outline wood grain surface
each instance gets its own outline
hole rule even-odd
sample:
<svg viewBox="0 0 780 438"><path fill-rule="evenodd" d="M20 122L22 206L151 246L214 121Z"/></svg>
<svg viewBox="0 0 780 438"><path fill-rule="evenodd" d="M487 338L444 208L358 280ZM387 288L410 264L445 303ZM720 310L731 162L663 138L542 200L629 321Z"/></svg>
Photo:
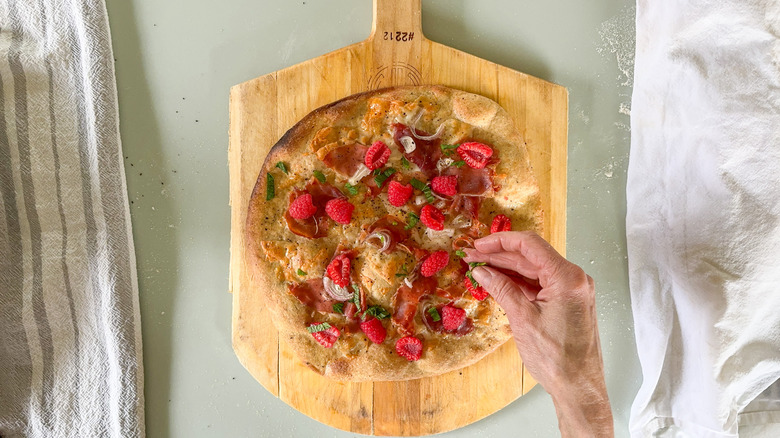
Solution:
<svg viewBox="0 0 780 438"><path fill-rule="evenodd" d="M280 341L269 315L257 293L253 293L253 281L244 261L244 225L249 198L264 159L273 144L295 123L316 108L354 93L395 85L440 84L483 95L495 100L509 112L526 141L535 173L540 185L544 210L544 237L565 256L566 180L568 95L566 88L524 74L426 39L421 30L421 0L374 0L374 20L371 34L367 40L296 65L234 86L230 93L229 163L230 179L231 231L230 289L233 300L233 345L240 362L269 391L299 411L321 422L340 429L362 434L412 436L440 433L467 425L494 413L530 390L536 383L525 371L513 342L508 342L493 353L472 366L436 377L402 382L341 383L324 378L300 363L284 341Z"/></svg>

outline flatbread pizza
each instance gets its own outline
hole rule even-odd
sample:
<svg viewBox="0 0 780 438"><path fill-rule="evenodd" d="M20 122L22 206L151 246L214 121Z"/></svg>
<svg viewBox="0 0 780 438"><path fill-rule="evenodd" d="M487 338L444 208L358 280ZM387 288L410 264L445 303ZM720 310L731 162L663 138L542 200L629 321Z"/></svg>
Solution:
<svg viewBox="0 0 780 438"><path fill-rule="evenodd" d="M282 342L287 342L306 365L329 378L348 381L406 380L436 375L473 364L512 337L505 313L469 273L473 267L462 261L463 249L473 246L474 239L505 230L542 230L541 200L524 141L505 110L489 98L441 86L415 86L383 89L357 94L317 109L298 122L274 145L264 162L250 201L246 227L247 260L253 279L249 293L261 294L272 314Z"/></svg>

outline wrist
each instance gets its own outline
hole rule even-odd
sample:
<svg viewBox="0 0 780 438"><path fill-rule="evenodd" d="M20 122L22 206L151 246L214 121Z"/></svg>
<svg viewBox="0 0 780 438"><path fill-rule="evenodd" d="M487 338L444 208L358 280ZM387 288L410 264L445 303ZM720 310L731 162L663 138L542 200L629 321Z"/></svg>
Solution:
<svg viewBox="0 0 780 438"><path fill-rule="evenodd" d="M551 394L556 410L562 437L610 437L614 435L612 413L603 377L599 378L579 379L579 381L566 388L558 388Z"/></svg>

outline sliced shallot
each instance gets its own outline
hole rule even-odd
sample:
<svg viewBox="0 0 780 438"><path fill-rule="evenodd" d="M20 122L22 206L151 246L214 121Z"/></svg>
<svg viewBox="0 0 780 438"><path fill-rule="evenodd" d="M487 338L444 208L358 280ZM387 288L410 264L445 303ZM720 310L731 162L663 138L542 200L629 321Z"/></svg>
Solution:
<svg viewBox="0 0 780 438"><path fill-rule="evenodd" d="M451 223L452 227L460 229L461 228L466 228L470 227L472 222L471 218L468 217L464 215L460 214L453 219Z"/></svg>
<svg viewBox="0 0 780 438"><path fill-rule="evenodd" d="M417 270L415 270L404 279L404 284L410 288L414 287L413 286L413 282L417 279L418 275L418 274Z"/></svg>
<svg viewBox="0 0 780 438"><path fill-rule="evenodd" d="M444 171L447 167L451 166L454 162L453 158L448 158L444 157L446 158L441 158L437 163L437 169L440 173Z"/></svg>
<svg viewBox="0 0 780 438"><path fill-rule="evenodd" d="M455 230L452 228L447 227L440 231L436 231L432 229L428 228L425 233L430 237L444 236L451 237L454 235Z"/></svg>
<svg viewBox="0 0 780 438"><path fill-rule="evenodd" d="M348 181L351 185L355 185L366 176L370 174L371 170L364 164L361 163L355 173Z"/></svg>
<svg viewBox="0 0 780 438"><path fill-rule="evenodd" d="M373 232L366 237L365 241L379 248L383 252L389 248L391 244L391 237L390 233L386 230L378 230ZM379 240L379 245L374 245L371 241L374 240Z"/></svg>
<svg viewBox="0 0 780 438"><path fill-rule="evenodd" d="M423 111L420 111L413 121L409 127L412 134L415 138L428 141L433 140L439 137L442 133L444 129L444 123L440 124L435 133L431 135L425 136L419 135L416 131L416 126L419 121L422 117Z"/></svg>
<svg viewBox="0 0 780 438"><path fill-rule="evenodd" d="M354 295L354 292L350 292L350 287L341 287L337 285L328 277L324 275L323 280L323 285L325 290L331 298L340 301L346 301L352 299Z"/></svg>

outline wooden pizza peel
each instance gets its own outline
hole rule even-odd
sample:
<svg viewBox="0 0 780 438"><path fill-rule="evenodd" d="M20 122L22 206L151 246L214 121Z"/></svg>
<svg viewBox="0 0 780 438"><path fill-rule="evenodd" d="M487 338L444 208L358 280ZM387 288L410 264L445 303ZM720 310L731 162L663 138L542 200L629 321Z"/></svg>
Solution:
<svg viewBox="0 0 780 438"><path fill-rule="evenodd" d="M496 101L508 111L526 141L534 171L540 185L544 212L544 236L560 253L565 254L567 129L568 95L564 87L510 69L426 39L421 29L421 0L375 0L371 35L364 41L234 86L230 92L229 158L231 221L230 289L233 301L232 329L234 349L241 363L267 390L301 412L332 427L361 434L408 436L433 434L460 428L496 412L529 391L537 382L526 372L512 340L472 366L436 377L400 382L340 383L320 376L301 363L276 332L269 313L254 287L244 259L244 225L249 198L264 159L271 147L295 123L316 108L355 93L395 85L439 84L483 95Z"/></svg>

